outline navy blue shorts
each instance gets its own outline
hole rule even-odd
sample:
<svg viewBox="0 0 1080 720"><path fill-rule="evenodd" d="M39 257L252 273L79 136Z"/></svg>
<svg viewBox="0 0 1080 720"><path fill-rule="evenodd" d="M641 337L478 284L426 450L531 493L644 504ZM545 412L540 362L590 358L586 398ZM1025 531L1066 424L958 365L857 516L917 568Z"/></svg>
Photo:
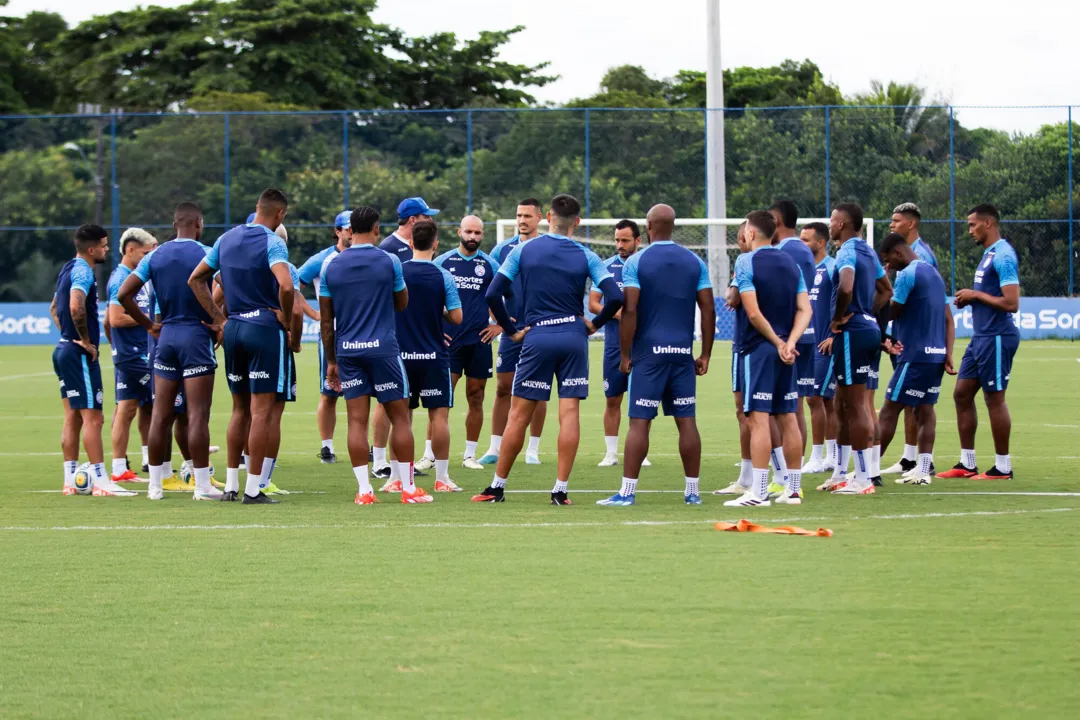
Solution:
<svg viewBox="0 0 1080 720"><path fill-rule="evenodd" d="M558 398L587 398L589 375L588 338L577 331L536 332L535 330L526 335L522 343L520 358L514 377L512 395L528 400L545 401L550 399L553 376L558 384Z"/></svg>
<svg viewBox="0 0 1080 720"><path fill-rule="evenodd" d="M186 399L183 392L183 386L181 383L174 401L174 414L182 414L186 413ZM151 334L148 339L148 356L151 369L155 361L156 353L156 341ZM154 373L151 371L150 378L151 402L155 397Z"/></svg>
<svg viewBox="0 0 1080 720"><path fill-rule="evenodd" d="M234 394L284 393L286 385L286 333L281 327L263 325L232 319L226 322L224 340L226 369L230 391Z"/></svg>
<svg viewBox="0 0 1080 720"><path fill-rule="evenodd" d="M741 353L733 352L731 365L732 393L739 393L743 392L744 386L744 378L741 366Z"/></svg>
<svg viewBox="0 0 1080 720"><path fill-rule="evenodd" d="M292 402L296 402L297 390L297 386L295 356L291 349L287 349L286 354L286 381L284 391L276 393L276 397L277 401Z"/></svg>
<svg viewBox="0 0 1080 720"><path fill-rule="evenodd" d="M860 330L839 332L835 335L832 351L835 360L834 367L838 384L846 386L855 385L869 385L875 365L880 363L880 331L868 328Z"/></svg>
<svg viewBox="0 0 1080 720"><path fill-rule="evenodd" d="M453 407L453 388L449 362L437 361L403 361L410 392L410 409L422 406L426 409Z"/></svg>
<svg viewBox="0 0 1080 720"><path fill-rule="evenodd" d="M479 379L488 379L492 377L493 372L492 368L493 354L491 343L476 342L468 345L452 345L449 349L449 364L450 372L454 375L464 375L468 378Z"/></svg>
<svg viewBox="0 0 1080 720"><path fill-rule="evenodd" d="M876 354L871 364L871 370L867 382L867 390L877 390L879 387L880 371L881 359L884 351L879 342L879 346Z"/></svg>
<svg viewBox="0 0 1080 720"><path fill-rule="evenodd" d="M629 374L620 372L621 352L610 353L605 350L603 358L603 384L605 397L611 398L620 396L627 392L629 378Z"/></svg>
<svg viewBox="0 0 1080 720"><path fill-rule="evenodd" d="M154 372L165 379L179 382L186 378L213 374L216 370L217 365L212 336L208 329L200 325L164 325L156 344L154 360Z"/></svg>
<svg viewBox="0 0 1080 720"><path fill-rule="evenodd" d="M500 336L499 343L498 354L496 362L496 372L501 373L514 372L519 364L523 343L518 343L511 340L504 335Z"/></svg>
<svg viewBox="0 0 1080 720"><path fill-rule="evenodd" d="M901 362L897 367L887 388L886 395L889 400L909 406L933 405L938 402L944 370L944 363L923 363Z"/></svg>
<svg viewBox="0 0 1080 720"><path fill-rule="evenodd" d="M99 362L91 359L81 347L69 341L61 341L56 347L52 356L54 371L59 381L61 398L67 398L70 409L80 409L101 410L103 406L102 380Z"/></svg>
<svg viewBox="0 0 1080 720"><path fill-rule="evenodd" d="M342 393L333 390L327 382L326 377L326 362L323 343L321 335L318 341L319 374L320 382L320 393L328 397L337 398L342 396Z"/></svg>
<svg viewBox="0 0 1080 720"><path fill-rule="evenodd" d="M775 347L768 343L761 343L750 352L741 354L742 370L744 383L743 398L743 413L764 412L772 414L783 414L796 412L798 397L795 378L795 366L783 364Z"/></svg>
<svg viewBox="0 0 1080 720"><path fill-rule="evenodd" d="M796 349L799 353L794 363L798 397L812 397L816 394L815 389L815 345L810 343L796 345Z"/></svg>
<svg viewBox="0 0 1080 720"><path fill-rule="evenodd" d="M1019 337L1015 335L974 336L964 353L959 370L958 379L978 379L984 393L1000 392L1007 389L1014 357L1019 347Z"/></svg>
<svg viewBox="0 0 1080 720"><path fill-rule="evenodd" d="M834 397L837 385L834 365L835 361L835 355L821 355L820 353L815 355L814 364L815 369L814 380L815 396L830 399Z"/></svg>
<svg viewBox="0 0 1080 720"><path fill-rule="evenodd" d="M405 366L397 354L379 357L338 357L338 371L343 395L347 401L364 396L374 396L380 404L411 398Z"/></svg>
<svg viewBox="0 0 1080 720"><path fill-rule="evenodd" d="M141 362L132 362L114 366L115 392L116 402L136 400L139 406L151 405L153 397L151 383L151 374L149 365Z"/></svg>
<svg viewBox="0 0 1080 720"><path fill-rule="evenodd" d="M694 417L696 413L696 368L692 358L686 357L677 361L643 362L632 366L629 382L628 417L651 420L656 417L661 406L665 415L675 417Z"/></svg>

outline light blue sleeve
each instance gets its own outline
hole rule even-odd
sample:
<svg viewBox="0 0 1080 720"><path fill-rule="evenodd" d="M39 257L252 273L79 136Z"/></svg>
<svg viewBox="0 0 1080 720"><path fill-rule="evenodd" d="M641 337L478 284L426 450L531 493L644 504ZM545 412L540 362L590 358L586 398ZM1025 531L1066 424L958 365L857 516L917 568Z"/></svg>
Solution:
<svg viewBox="0 0 1080 720"><path fill-rule="evenodd" d="M273 237L268 237L268 266L272 267L277 264L290 262L286 243L279 237L273 234Z"/></svg>
<svg viewBox="0 0 1080 720"><path fill-rule="evenodd" d="M597 254L590 250L584 249L588 263L589 271L594 287L599 285L603 280L613 277Z"/></svg>
<svg viewBox="0 0 1080 720"><path fill-rule="evenodd" d="M300 281L298 271L296 267L289 261L288 265L290 276L294 286L294 289L298 289L300 285Z"/></svg>
<svg viewBox="0 0 1080 720"><path fill-rule="evenodd" d="M82 290L84 294L89 295L94 282L94 276L92 270L84 263L77 263L72 267L71 274L71 290L77 289Z"/></svg>
<svg viewBox="0 0 1080 720"><path fill-rule="evenodd" d="M319 297L324 297L331 298L332 296L329 285L327 281L327 271L333 260L322 263L320 274L320 281L318 293Z"/></svg>
<svg viewBox="0 0 1080 720"><path fill-rule="evenodd" d="M398 292L406 288L406 284L403 277L401 262L396 255L390 255L393 262L394 274L394 284L393 291Z"/></svg>
<svg viewBox="0 0 1080 720"><path fill-rule="evenodd" d="M455 281L452 274L440 267L443 278L445 294L445 306L447 310L454 310L462 307Z"/></svg>
<svg viewBox="0 0 1080 720"><path fill-rule="evenodd" d="M807 287L805 283L805 279L800 271L798 274L798 284L797 293L808 293Z"/></svg>
<svg viewBox="0 0 1080 720"><path fill-rule="evenodd" d="M298 272L299 278L301 283L310 285L320 275L327 251L323 250L310 257L300 268Z"/></svg>
<svg viewBox="0 0 1080 720"><path fill-rule="evenodd" d="M994 268L997 273L1000 287L1020 284L1018 272L1018 259L1013 250L1010 248L1005 252L996 253L993 262Z"/></svg>
<svg viewBox="0 0 1080 720"><path fill-rule="evenodd" d="M881 263L876 253L871 253L874 260L875 268L875 280L879 279L885 276L885 272Z"/></svg>
<svg viewBox="0 0 1080 720"><path fill-rule="evenodd" d="M150 282L150 262L151 258L156 251L155 249L143 257L133 272L137 276L145 283Z"/></svg>
<svg viewBox="0 0 1080 720"><path fill-rule="evenodd" d="M709 276L709 272L707 267L703 260L699 257L695 256L698 262L700 271L697 287L697 292L706 289L712 289L711 280Z"/></svg>
<svg viewBox="0 0 1080 720"><path fill-rule="evenodd" d="M520 254L525 246L518 244L506 258L499 268L498 272L513 281L517 276L519 271Z"/></svg>
<svg viewBox="0 0 1080 720"><path fill-rule="evenodd" d="M206 256L205 261L209 267L214 270L218 270L220 266L219 261L219 248L221 241L220 236L219 238L212 247L210 251Z"/></svg>
<svg viewBox="0 0 1080 720"><path fill-rule="evenodd" d="M838 250L836 260L836 268L837 272L845 268L855 269L857 264L857 254L854 248L850 247L845 244Z"/></svg>
<svg viewBox="0 0 1080 720"><path fill-rule="evenodd" d="M897 274L892 301L902 305L906 303L912 289L915 283L915 273L916 265L913 263Z"/></svg>
<svg viewBox="0 0 1080 720"><path fill-rule="evenodd" d="M107 289L108 293L108 304L120 306L121 305L118 300L118 292L122 283L120 277L120 273L114 272L110 277Z"/></svg>
<svg viewBox="0 0 1080 720"><path fill-rule="evenodd" d="M753 267L751 254L744 254L739 256L736 262L735 273L735 281L740 293L748 292L752 291L756 292L753 275Z"/></svg>
<svg viewBox="0 0 1080 720"><path fill-rule="evenodd" d="M494 273L498 271L500 267L500 263L491 255L486 254L481 251L481 256L487 260L491 267L491 271Z"/></svg>
<svg viewBox="0 0 1080 720"><path fill-rule="evenodd" d="M434 258L433 262L437 267L443 268L447 258L453 251L449 251L442 254L435 258Z"/></svg>
<svg viewBox="0 0 1080 720"><path fill-rule="evenodd" d="M638 252L628 258L624 263L622 276L623 286L624 289L630 287L640 289L640 284L638 274L639 259L642 253Z"/></svg>

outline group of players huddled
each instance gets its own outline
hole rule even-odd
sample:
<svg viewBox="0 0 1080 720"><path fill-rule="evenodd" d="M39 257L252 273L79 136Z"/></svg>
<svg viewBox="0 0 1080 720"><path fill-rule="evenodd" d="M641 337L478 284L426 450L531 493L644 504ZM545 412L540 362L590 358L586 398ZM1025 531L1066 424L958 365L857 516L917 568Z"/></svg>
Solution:
<svg viewBox="0 0 1080 720"><path fill-rule="evenodd" d="M604 327L605 454L600 467L618 466L618 435L624 394L629 418L620 490L599 505L633 505L641 467L647 466L651 423L661 409L677 423L687 504L700 504L701 441L695 419L697 378L708 373L716 321L712 286L702 258L674 241L675 211L659 203L646 216L647 245L635 221L616 222L613 255L606 262L573 238L581 207L571 195L558 195L548 204L546 233L540 234L541 204L531 197L517 205L517 235L483 253L484 226L475 215L460 220L456 248L438 255L437 211L417 196L399 203L397 231L379 242L380 212L367 205L336 216L333 244L296 269L288 260L285 195L268 188L247 223L224 232L212 247L202 244L203 218L197 205L182 202L174 213L175 238L161 245L145 230L130 228L121 239L123 260L110 278L105 327L112 348L117 403L112 426L113 468L105 470L97 294L93 268L108 258L108 233L94 224L75 232L76 257L60 271L51 312L62 336L52 356L64 406L64 494L134 495L119 484L139 480L125 458L130 424L138 417L150 500L161 500L165 490L191 490L194 498L271 505L282 491L273 482L285 404L296 399L296 366L305 315L320 323L319 459L333 464L337 398L345 397L349 455L357 485L356 504L378 503L372 476L408 505L433 501L414 478L433 468L436 493L462 490L449 478L450 410L460 376L466 376L465 469L494 465L494 477L473 502L502 502L509 475L530 431L526 463L539 464L539 442L552 389L558 389L557 475L549 502L569 506L568 483L580 443L579 406L589 390L588 337ZM897 483L930 484L938 398L944 373L959 374L954 393L961 444L961 462L938 478L1011 479L1006 389L1019 336L1011 317L1020 302L1016 253L1000 233L997 209L982 204L968 213L969 234L984 250L972 288L956 292L955 306L972 308L975 334L957 371L953 364L954 322L933 252L919 235L919 209L909 202L898 206L877 253L862 239L863 215L858 205L840 204L827 224L811 222L797 236L798 210L787 200L750 214L738 230L739 256L724 300L736 315L730 378L739 422L742 464L739 479L714 493L738 496L724 504L739 507L802 503L802 473L832 473L818 489L844 495L871 495L885 473L902 473ZM209 417L220 345L233 401L224 484L212 475ZM989 411L995 447L995 466L981 475L975 466L976 395L982 389ZM493 359L497 379L489 449L476 459ZM880 460L904 412L905 451L899 463L882 472ZM889 354L895 369L879 413L874 400L881 354ZM426 450L414 465L413 409L428 410ZM804 397L811 410L812 453L805 465ZM173 436L185 460L178 478L170 462ZM312 285L319 304L312 308L300 291ZM80 430L89 464L78 466ZM695 318L700 322L700 353L694 357ZM499 338L497 361L490 343Z"/></svg>

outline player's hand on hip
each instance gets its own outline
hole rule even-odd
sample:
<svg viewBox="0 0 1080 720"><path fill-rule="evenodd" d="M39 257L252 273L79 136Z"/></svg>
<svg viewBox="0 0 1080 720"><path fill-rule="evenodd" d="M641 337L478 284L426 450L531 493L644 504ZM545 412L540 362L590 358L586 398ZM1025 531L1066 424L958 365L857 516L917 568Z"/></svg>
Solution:
<svg viewBox="0 0 1080 720"><path fill-rule="evenodd" d="M159 339L162 328L163 327L161 323L153 322L152 327L148 330L149 334L155 338L155 340Z"/></svg>
<svg viewBox="0 0 1080 720"><path fill-rule="evenodd" d="M501 326L490 324L479 332L482 343L489 344L501 333Z"/></svg>
<svg viewBox="0 0 1080 720"><path fill-rule="evenodd" d="M593 322L587 318L582 317L587 331L587 335L590 336L596 333L597 329Z"/></svg>
<svg viewBox="0 0 1080 720"><path fill-rule="evenodd" d="M203 325L211 331L213 337L215 349L220 347L223 343L223 325L214 324L203 322Z"/></svg>
<svg viewBox="0 0 1080 720"><path fill-rule="evenodd" d="M96 362L98 358L98 349L92 344L79 338L73 342L83 349L90 356L90 360Z"/></svg>
<svg viewBox="0 0 1080 720"><path fill-rule="evenodd" d="M274 308L270 308L271 312L275 315L276 319L283 329L288 330L288 324L283 313L280 309Z"/></svg>
<svg viewBox="0 0 1080 720"><path fill-rule="evenodd" d="M337 363L328 363L326 373L326 382L329 387L336 392L341 392L341 385L339 376Z"/></svg>
<svg viewBox="0 0 1080 720"><path fill-rule="evenodd" d="M510 338L513 342L520 343L522 342L526 334L531 330L531 326L528 326L510 336Z"/></svg>
<svg viewBox="0 0 1080 720"><path fill-rule="evenodd" d="M824 355L830 355L832 351L833 342L833 338L829 337L822 341L818 346L818 350Z"/></svg>
<svg viewBox="0 0 1080 720"><path fill-rule="evenodd" d="M695 368L697 376L703 376L707 374L710 360L708 357L700 356L695 361Z"/></svg>
<svg viewBox="0 0 1080 720"><path fill-rule="evenodd" d="M834 334L840 332L842 327L853 317L853 313L849 313L838 320L832 320L830 327L830 332Z"/></svg>
<svg viewBox="0 0 1080 720"><path fill-rule="evenodd" d="M449 347L450 343L452 342L452 338L448 334L444 333L443 338L444 336L444 341L446 346Z"/></svg>

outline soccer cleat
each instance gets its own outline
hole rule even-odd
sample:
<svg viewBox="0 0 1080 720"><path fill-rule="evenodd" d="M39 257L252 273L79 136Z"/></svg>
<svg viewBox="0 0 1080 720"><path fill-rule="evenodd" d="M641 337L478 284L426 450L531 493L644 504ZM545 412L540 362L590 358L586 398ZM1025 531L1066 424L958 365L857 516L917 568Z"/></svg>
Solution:
<svg viewBox="0 0 1080 720"><path fill-rule="evenodd" d="M882 474L900 474L907 473L915 469L918 461L902 459L895 464L881 471Z"/></svg>
<svg viewBox="0 0 1080 720"><path fill-rule="evenodd" d="M128 469L125 472L119 475L112 475L111 480L116 483L133 482L144 482L144 479L138 477L134 472Z"/></svg>
<svg viewBox="0 0 1080 720"><path fill-rule="evenodd" d="M166 491L185 491L189 492L195 489L194 483L185 483L175 474L174 474L162 480L162 489Z"/></svg>
<svg viewBox="0 0 1080 720"><path fill-rule="evenodd" d="M473 457L463 458L462 467L467 469L476 470L480 470L484 469L484 465L479 462Z"/></svg>
<svg viewBox="0 0 1080 720"><path fill-rule="evenodd" d="M883 480L880 475L879 476L875 476L871 478L871 484L876 487L880 487L884 486Z"/></svg>
<svg viewBox="0 0 1080 720"><path fill-rule="evenodd" d="M415 464L414 467L414 477L427 477L429 473L423 471L415 467Z"/></svg>
<svg viewBox="0 0 1080 720"><path fill-rule="evenodd" d="M526 452L526 465L538 465L542 464L537 453L530 453Z"/></svg>
<svg viewBox="0 0 1080 720"><path fill-rule="evenodd" d="M647 457L643 459L642 463L642 467L651 467L652 465L648 458L649 457Z"/></svg>
<svg viewBox="0 0 1080 720"><path fill-rule="evenodd" d="M362 494L358 492L354 500L354 504L361 505L367 505L378 504L379 502L373 492Z"/></svg>
<svg viewBox="0 0 1080 720"><path fill-rule="evenodd" d="M377 468L373 467L371 471L372 476L378 479L389 479L391 474L391 469L389 464Z"/></svg>
<svg viewBox="0 0 1080 720"><path fill-rule="evenodd" d="M199 501L210 500L221 500L223 496L223 492L211 486L210 490L204 490L196 489L193 494L193 500Z"/></svg>
<svg viewBox="0 0 1080 720"><path fill-rule="evenodd" d="M816 474L825 472L825 468L820 460L815 459L807 462L802 466L802 474Z"/></svg>
<svg viewBox="0 0 1080 720"><path fill-rule="evenodd" d="M149 472L149 468L148 464L144 463L141 469L143 473L147 473Z"/></svg>
<svg viewBox="0 0 1080 720"><path fill-rule="evenodd" d="M214 454L220 451L220 446L210 445L208 449L208 453L210 454Z"/></svg>
<svg viewBox="0 0 1080 720"><path fill-rule="evenodd" d="M256 496L250 496L245 493L242 500L242 504L278 504L279 501L268 496L264 493L260 491Z"/></svg>
<svg viewBox="0 0 1080 720"><path fill-rule="evenodd" d="M492 503L503 502L505 501L504 492L504 488L495 488L489 486L476 495L471 498L471 502L488 502Z"/></svg>
<svg viewBox="0 0 1080 720"><path fill-rule="evenodd" d="M220 499L223 502L235 502L239 500L239 493L236 491L224 491Z"/></svg>
<svg viewBox="0 0 1080 720"><path fill-rule="evenodd" d="M987 472L973 476L971 479L976 480L1000 480L1013 479L1013 474L1011 470L1008 472L1001 472L995 465Z"/></svg>
<svg viewBox="0 0 1080 720"><path fill-rule="evenodd" d="M161 488L157 488L149 487L147 491L147 496L146 496L148 500L163 500L164 496L164 492Z"/></svg>
<svg viewBox="0 0 1080 720"><path fill-rule="evenodd" d="M327 447L322 447L317 455L323 464L336 464L336 455Z"/></svg>
<svg viewBox="0 0 1080 720"><path fill-rule="evenodd" d="M847 481L846 476L843 475L835 477L831 477L816 488L818 491L831 492L843 486Z"/></svg>
<svg viewBox="0 0 1080 720"><path fill-rule="evenodd" d="M433 502L433 497L427 493L424 489L418 487L412 492L402 492L401 499L401 504L421 504Z"/></svg>
<svg viewBox="0 0 1080 720"><path fill-rule="evenodd" d="M429 458L425 456L414 464L414 471L426 471L434 468L434 458Z"/></svg>
<svg viewBox="0 0 1080 720"><path fill-rule="evenodd" d="M630 506L635 504L635 495L633 494L625 496L618 493L610 497L602 499L596 502L597 505L606 506Z"/></svg>
<svg viewBox="0 0 1080 720"><path fill-rule="evenodd" d="M973 478L979 474L977 468L968 468L961 463L957 463L952 469L936 474L936 477L940 479L969 478Z"/></svg>
<svg viewBox="0 0 1080 720"><path fill-rule="evenodd" d="M772 480L768 486L767 490L768 492L768 499L773 499L779 496L786 490L786 486L785 486Z"/></svg>
<svg viewBox="0 0 1080 720"><path fill-rule="evenodd" d="M929 485L932 483L932 479L930 475L921 475L917 473L905 473L902 477L895 480L895 484L912 485Z"/></svg>
<svg viewBox="0 0 1080 720"><path fill-rule="evenodd" d="M832 461L824 460L822 463L822 472L833 472L835 469L835 465Z"/></svg>
<svg viewBox="0 0 1080 720"><path fill-rule="evenodd" d="M728 507L767 507L771 505L770 500L757 497L754 492L747 490L744 494L737 498L725 502L724 505Z"/></svg>
<svg viewBox="0 0 1080 720"><path fill-rule="evenodd" d="M400 493L403 489L402 482L399 480L393 480L385 483L379 490L379 492L392 493Z"/></svg>
<svg viewBox="0 0 1080 720"><path fill-rule="evenodd" d="M479 459L478 463L483 466L496 464L498 460L498 454L487 453Z"/></svg>
<svg viewBox="0 0 1080 720"><path fill-rule="evenodd" d="M436 480L434 487L434 492L460 492L463 490L450 479L444 480Z"/></svg>
<svg viewBox="0 0 1080 720"><path fill-rule="evenodd" d="M699 494L693 493L695 494L684 495L684 500L685 504L690 505L701 505L702 503L701 498Z"/></svg>
<svg viewBox="0 0 1080 720"><path fill-rule="evenodd" d="M801 505L802 503L801 492L793 492L789 489L784 489L786 490L773 501L777 504L786 505Z"/></svg>
<svg viewBox="0 0 1080 720"><path fill-rule="evenodd" d="M268 495L287 495L291 494L290 491L285 490L278 488L275 484L271 482L264 488L262 488L263 492Z"/></svg>
<svg viewBox="0 0 1080 720"><path fill-rule="evenodd" d="M741 495L750 490L737 481L732 483L724 488L717 490L712 493L715 495Z"/></svg>
<svg viewBox="0 0 1080 720"><path fill-rule="evenodd" d="M598 463L598 467L611 467L616 466L620 463L617 455L613 454L606 454L602 460Z"/></svg>
<svg viewBox="0 0 1080 720"><path fill-rule="evenodd" d="M225 484L221 482L216 480L212 475L210 479L211 486L219 490L224 490Z"/></svg>
<svg viewBox="0 0 1080 720"><path fill-rule="evenodd" d="M568 497L567 492L563 491L554 492L553 490L550 497L550 505L566 506L573 505L572 501Z"/></svg>
<svg viewBox="0 0 1080 720"><path fill-rule="evenodd" d="M876 493L874 485L870 484L863 485L853 479L844 483L843 486L833 490L832 494L843 495L871 495Z"/></svg>
<svg viewBox="0 0 1080 720"><path fill-rule="evenodd" d="M63 488L62 494L66 496L73 495L78 495L77 489L73 486L65 485Z"/></svg>
<svg viewBox="0 0 1080 720"><path fill-rule="evenodd" d="M125 489L110 480L103 481L94 483L91 493L93 497L133 497L138 493Z"/></svg>

